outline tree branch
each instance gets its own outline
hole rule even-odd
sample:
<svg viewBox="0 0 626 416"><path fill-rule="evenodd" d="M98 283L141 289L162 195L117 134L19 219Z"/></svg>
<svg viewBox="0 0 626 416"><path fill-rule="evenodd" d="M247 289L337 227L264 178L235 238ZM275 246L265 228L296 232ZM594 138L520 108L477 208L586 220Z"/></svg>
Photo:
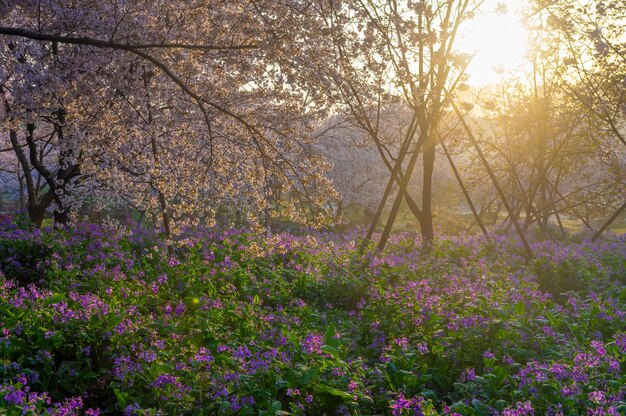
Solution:
<svg viewBox="0 0 626 416"><path fill-rule="evenodd" d="M58 35L33 31L20 28L6 27L0 26L0 35L15 36L35 40L56 42L60 43L90 46L130 51L138 49L176 49L199 50L209 51L210 50L222 51L227 50L236 50L257 49L258 45L254 44L232 45L223 46L213 45L203 45L172 42L155 43L133 44L128 44L85 37L79 37Z"/></svg>

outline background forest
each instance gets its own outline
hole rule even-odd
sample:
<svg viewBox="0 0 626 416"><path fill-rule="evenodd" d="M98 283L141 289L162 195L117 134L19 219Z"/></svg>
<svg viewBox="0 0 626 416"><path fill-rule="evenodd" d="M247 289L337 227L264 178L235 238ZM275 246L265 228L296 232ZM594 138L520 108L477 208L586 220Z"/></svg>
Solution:
<svg viewBox="0 0 626 416"><path fill-rule="evenodd" d="M568 1L500 3L470 0L439 2L356 1L328 2L185 2L177 5L135 2L4 2L1 11L0 88L2 95L0 147L1 191L5 213L21 209L36 226L51 212L55 223L129 213L161 229L167 238L178 234L187 225L277 226L287 220L312 226L353 221L393 224L398 211L408 227L432 239L435 224L448 234L470 226L472 209L487 223L507 228L518 222L525 232L533 225L545 232L579 229L596 230L624 204L626 70L623 4L603 1L581 3Z"/></svg>

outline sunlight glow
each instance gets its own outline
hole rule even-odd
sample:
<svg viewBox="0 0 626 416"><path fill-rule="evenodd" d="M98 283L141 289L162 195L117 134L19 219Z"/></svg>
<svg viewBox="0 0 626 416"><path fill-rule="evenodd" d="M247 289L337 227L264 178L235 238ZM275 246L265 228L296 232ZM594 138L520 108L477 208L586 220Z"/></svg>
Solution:
<svg viewBox="0 0 626 416"><path fill-rule="evenodd" d="M520 1L506 1L506 12L497 12L499 1L488 1L485 8L486 12L479 14L465 25L464 29L459 34L459 42L460 50L470 53L477 53L467 70L470 85L479 86L496 83L505 78L517 76L524 65L524 58L528 45L528 39L527 32L521 20L520 12L521 6Z"/></svg>

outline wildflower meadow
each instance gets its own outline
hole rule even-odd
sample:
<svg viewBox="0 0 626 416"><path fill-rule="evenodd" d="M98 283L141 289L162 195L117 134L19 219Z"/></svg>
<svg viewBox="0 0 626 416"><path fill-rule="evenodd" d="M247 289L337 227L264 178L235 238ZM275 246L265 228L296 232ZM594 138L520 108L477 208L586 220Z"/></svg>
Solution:
<svg viewBox="0 0 626 416"><path fill-rule="evenodd" d="M580 240L532 242L535 258L527 262L516 239L508 236L439 238L428 251L411 235L395 235L386 251L380 253L357 238L359 234L262 235L242 231L196 230L170 250L150 231L110 229L84 223L70 231L26 230L7 224L0 235L0 381L0 413L8 415L38 414L209 415L617 415L626 413L626 236L612 236L596 243Z"/></svg>

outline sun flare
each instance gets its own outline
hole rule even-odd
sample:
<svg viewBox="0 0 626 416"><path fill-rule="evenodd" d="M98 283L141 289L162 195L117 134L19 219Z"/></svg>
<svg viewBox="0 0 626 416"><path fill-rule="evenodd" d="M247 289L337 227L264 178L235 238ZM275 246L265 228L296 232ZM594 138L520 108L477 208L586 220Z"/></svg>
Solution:
<svg viewBox="0 0 626 416"><path fill-rule="evenodd" d="M515 1L507 2L506 9L498 12L498 3L494 1L486 8L487 12L479 14L467 24L460 34L459 45L463 51L476 54L467 70L470 85L480 86L499 82L504 77L514 76L523 68L524 56L528 47L528 40L527 31L520 17L520 8Z"/></svg>

